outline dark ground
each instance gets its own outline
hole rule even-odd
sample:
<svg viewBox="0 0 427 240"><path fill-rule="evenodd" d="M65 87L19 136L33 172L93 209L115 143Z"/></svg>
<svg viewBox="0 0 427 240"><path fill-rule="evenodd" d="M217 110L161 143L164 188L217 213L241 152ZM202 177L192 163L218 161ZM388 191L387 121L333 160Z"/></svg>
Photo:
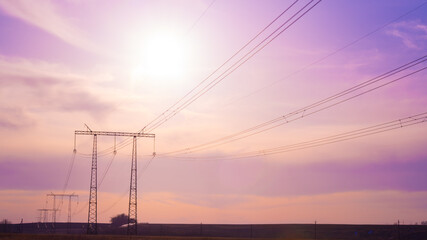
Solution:
<svg viewBox="0 0 427 240"><path fill-rule="evenodd" d="M353 240L365 239L369 240L373 239L384 240L398 239L405 240L427 240L427 225L349 225L327 224L317 224L315 229L315 224L270 224L242 225L208 224L138 224L138 235L144 238L134 237L132 239L193 239L197 240L206 239L236 239L240 238L247 239L256 238L260 240L264 238L287 239L291 240L298 239L348 239ZM56 223L55 228L52 223L26 223L24 224L12 224L0 225L0 239L4 240L9 239L66 239L70 240L79 239L131 239L125 235L126 233L126 227L120 228L113 228L108 224L98 224L98 236L85 236L87 223Z"/></svg>

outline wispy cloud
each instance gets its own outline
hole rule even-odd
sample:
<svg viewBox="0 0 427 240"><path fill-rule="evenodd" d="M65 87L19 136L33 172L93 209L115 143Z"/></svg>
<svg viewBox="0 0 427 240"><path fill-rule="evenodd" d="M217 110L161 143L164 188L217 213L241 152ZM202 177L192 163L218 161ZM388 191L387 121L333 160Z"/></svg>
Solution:
<svg viewBox="0 0 427 240"><path fill-rule="evenodd" d="M32 126L35 124L35 120L22 110L22 108L17 107L13 108L0 106L0 128L9 129L13 129L13 130L25 128Z"/></svg>
<svg viewBox="0 0 427 240"><path fill-rule="evenodd" d="M58 6L54 4L54 2L48 0L44 1L36 2L21 0L7 1L9 0L0 0L0 7L6 14L19 19L29 24L37 27L55 36L72 45L91 52L99 52L98 46L89 41L85 33L73 25L70 20L61 15Z"/></svg>
<svg viewBox="0 0 427 240"><path fill-rule="evenodd" d="M395 37L400 39L405 46L412 49L416 49L420 50L425 48L427 46L426 41L427 43L427 26L419 21L404 21L393 24L388 31L386 31L387 34Z"/></svg>
<svg viewBox="0 0 427 240"><path fill-rule="evenodd" d="M104 100L90 89L90 77L73 73L69 70L59 65L44 62L13 58L0 57L0 86L2 86L2 91L0 107L7 109L18 109L20 110L6 111L3 112L3 127L17 127L27 125L30 121L23 121L21 124L13 125L13 120L25 115L25 112L35 108L39 111L76 111L85 112L96 118L104 116L109 112L115 109L114 104Z"/></svg>

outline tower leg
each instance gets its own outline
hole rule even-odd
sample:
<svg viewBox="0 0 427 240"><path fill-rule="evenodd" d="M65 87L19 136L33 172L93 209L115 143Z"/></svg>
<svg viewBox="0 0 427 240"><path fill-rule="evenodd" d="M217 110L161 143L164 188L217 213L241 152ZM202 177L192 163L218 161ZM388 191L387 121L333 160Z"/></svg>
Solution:
<svg viewBox="0 0 427 240"><path fill-rule="evenodd" d="M51 221L53 221L52 228L53 228L52 232L55 233L56 231L56 211L57 213L56 206L56 196L53 196L53 217L52 215L53 220Z"/></svg>
<svg viewBox="0 0 427 240"><path fill-rule="evenodd" d="M132 159L131 170L130 189L129 202L128 223L128 227L127 231L128 235L136 235L137 233L137 139L134 135L133 140Z"/></svg>
<svg viewBox="0 0 427 240"><path fill-rule="evenodd" d="M70 226L71 220L71 199L72 195L67 196L69 197L68 205L68 209L67 224L67 233L69 233Z"/></svg>
<svg viewBox="0 0 427 240"><path fill-rule="evenodd" d="M96 134L94 135L93 144L92 164L91 171L91 178L90 187L89 202L88 219L87 234L97 234L97 136Z"/></svg>

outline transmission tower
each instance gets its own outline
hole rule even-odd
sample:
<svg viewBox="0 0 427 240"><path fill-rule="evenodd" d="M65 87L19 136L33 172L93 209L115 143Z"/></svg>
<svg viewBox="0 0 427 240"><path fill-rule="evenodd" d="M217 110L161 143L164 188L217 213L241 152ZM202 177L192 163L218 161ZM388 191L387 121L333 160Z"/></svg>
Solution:
<svg viewBox="0 0 427 240"><path fill-rule="evenodd" d="M135 133L123 132L97 131L92 131L86 124L87 131L76 130L74 135L93 135L93 142L92 161L91 174L90 189L89 200L88 221L87 234L97 234L97 135L106 136L114 136L133 137L132 161L131 168L130 193L129 198L128 235L137 235L137 155L137 138L142 137L155 138L155 134L145 133L139 132ZM74 150L76 147L74 145ZM76 141L73 142L76 144Z"/></svg>
<svg viewBox="0 0 427 240"><path fill-rule="evenodd" d="M130 185L129 200L128 221L128 227L127 231L128 235L138 234L137 233L137 139L135 135L133 138L132 156L131 171Z"/></svg>
<svg viewBox="0 0 427 240"><path fill-rule="evenodd" d="M49 232L49 228L47 224L48 222L49 212L52 212L52 215L53 217L56 213L57 209L48 209L44 208L42 209L37 209L40 213L39 221L40 223L44 223L45 230L48 232ZM52 223L53 226L52 227L53 231L55 231L55 225L56 224Z"/></svg>
<svg viewBox="0 0 427 240"><path fill-rule="evenodd" d="M52 193L45 195L48 197L53 197L53 205L51 210L52 212L52 218L53 232L57 231L56 230L56 214L58 210L59 212L59 208L56 207L56 199L57 195Z"/></svg>
<svg viewBox="0 0 427 240"><path fill-rule="evenodd" d="M55 209L54 214L53 220L54 218L54 227L56 223L56 211L59 211L59 209L55 208L56 197L68 197L68 210L67 223L67 227L68 229L71 222L71 201L73 197L77 198L79 196L73 193L71 194L57 194L51 193L46 195L49 197L50 196L54 198L53 205L53 209Z"/></svg>
<svg viewBox="0 0 427 240"><path fill-rule="evenodd" d="M56 213L59 209L56 208L56 196L52 194L48 194L45 196L50 197L48 196L53 196L53 203L52 212L53 210L52 217L52 222L54 226L56 222Z"/></svg>
<svg viewBox="0 0 427 240"><path fill-rule="evenodd" d="M48 209L42 208L44 209L38 209L36 210L40 212L39 221L41 223L47 223L48 221L48 212L52 211L53 212L56 210L52 209Z"/></svg>

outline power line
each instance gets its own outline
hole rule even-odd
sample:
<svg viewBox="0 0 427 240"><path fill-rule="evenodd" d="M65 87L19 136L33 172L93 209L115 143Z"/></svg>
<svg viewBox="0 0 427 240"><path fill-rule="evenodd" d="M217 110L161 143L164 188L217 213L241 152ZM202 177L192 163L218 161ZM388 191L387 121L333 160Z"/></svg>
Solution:
<svg viewBox="0 0 427 240"><path fill-rule="evenodd" d="M279 82L289 78L290 77L297 74L314 65L321 62L326 59L351 46L357 43L384 28L392 23L397 21L403 18L424 6L427 4L425 1L424 3L388 22L369 32L354 40L332 52L321 58L288 75L285 77L276 81L265 87L257 90L237 100L237 101L244 98L248 97L274 85ZM259 33L252 39L243 47L218 68L210 75L204 81L211 77L215 73L235 56L239 53L257 37L263 32L281 16L289 9L286 9ZM178 103L183 100L181 98L178 102L161 114L158 117L145 126L148 126L158 119L163 116ZM131 142L125 140L117 145L120 146L127 146ZM209 9L215 0L211 2L211 3L202 15ZM200 84L193 89L185 96L183 98L187 97L187 95L195 90ZM100 153L105 153L105 151L108 151L112 148L108 148L103 151L100 151ZM294 5L298 1L295 1L290 7ZM107 154L100 154L100 156ZM145 129L141 129L142 132Z"/></svg>
<svg viewBox="0 0 427 240"><path fill-rule="evenodd" d="M207 77L204 79L180 99L150 122L138 132L152 131L174 116L183 109L188 106L212 88L246 62L265 47L306 14L319 3L323 0L317 0L316 4L312 4L314 0L310 1L300 9L292 16L285 21L272 33L271 33L236 62L217 77L188 99L187 98L210 78L239 54L253 42L273 24L287 12L298 3L299 0L295 0L290 6L283 11L248 42L216 69ZM123 146L127 146L130 142L125 140L117 145ZM305 12L301 13L305 8L309 8ZM296 17L294 21L287 25L290 21ZM109 151L111 148L105 150ZM183 102L186 98L187 100Z"/></svg>
<svg viewBox="0 0 427 240"><path fill-rule="evenodd" d="M385 73L356 85L340 92L292 112L255 126L233 134L222 137L212 141L194 146L160 154L160 156L182 153L190 153L214 147L239 140L245 138L270 130L277 127L300 119L327 109L365 94L382 87L403 79L424 70L424 68L408 74L363 92L340 101L331 104L311 112L308 110L314 109L328 103L361 89L385 79L403 71L427 61L427 55L424 56L393 69ZM280 123L273 126L271 125L276 123ZM259 131L255 130L263 129Z"/></svg>
<svg viewBox="0 0 427 240"><path fill-rule="evenodd" d="M292 112L273 119L230 135L216 139L212 141L194 146L181 149L161 154L161 156L179 153L189 153L221 145L242 139L263 132L308 116L327 109L365 94L410 76L426 69L426 67L420 69L393 80L364 91L360 93L323 107L321 106L350 94L380 81L388 78L396 74L411 68L427 61L427 55L412 61L378 76L368 80L316 102ZM315 109L319 107L322 108ZM259 129L262 130L255 131Z"/></svg>
<svg viewBox="0 0 427 240"><path fill-rule="evenodd" d="M324 107L315 111L308 113L302 112L300 116L298 116L294 119L289 120L288 118L285 122L282 122L272 126L258 131L241 137L230 140L226 142L215 145L216 146L221 145L239 140L264 132L283 125L296 120L301 119L308 116L319 112L330 108L360 96L373 91L377 89L403 79L426 69L427 67L425 67L421 69L411 73L404 76L385 83L381 85L365 91L356 95L352 96L340 101Z"/></svg>
<svg viewBox="0 0 427 240"><path fill-rule="evenodd" d="M113 156L109 162L106 169L103 174L99 183L98 186L99 187L101 186L105 178L108 173L111 166L116 156L116 154L113 154Z"/></svg>
<svg viewBox="0 0 427 240"><path fill-rule="evenodd" d="M212 0L210 4L208 6L202 13L194 22L188 30L187 33L188 35L192 30L204 16L211 7L216 1L217 0Z"/></svg>
<svg viewBox="0 0 427 240"><path fill-rule="evenodd" d="M423 123L427 121L427 112L422 113L399 119L355 130L333 135L326 137L316 139L278 147L258 150L227 156L229 157L171 157L174 158L181 159L186 161L203 160L224 160L239 159L250 158L268 155L283 153L321 146L334 143L350 140L371 135L399 129L410 126Z"/></svg>
<svg viewBox="0 0 427 240"><path fill-rule="evenodd" d="M282 78L270 83L269 85L265 86L254 91L226 104L228 105L234 102L239 101L254 95L275 85L278 83L288 79L293 76L298 74L313 66L342 51L366 38L379 31L383 29L393 23L405 17L423 7L427 4L427 2L424 2L413 9L391 20L371 31L357 38L322 57L295 71Z"/></svg>
<svg viewBox="0 0 427 240"><path fill-rule="evenodd" d="M68 168L65 181L63 188L63 189L64 194L68 186L71 175L75 160L76 154L76 150L75 152L74 149L72 154L69 163L70 161Z"/></svg>
<svg viewBox="0 0 427 240"><path fill-rule="evenodd" d="M415 115L409 117L403 118L397 120L375 125L373 126L351 131L326 137L313 140L290 145L282 146L249 153L247 154L265 154L269 153L273 154L296 150L304 149L309 147L320 146L326 144L357 138L374 134L392 130L425 122L427 119L427 113L423 113Z"/></svg>
<svg viewBox="0 0 427 240"><path fill-rule="evenodd" d="M102 214L109 211L110 210L116 205L126 196L129 194L129 188L127 188L127 189L115 202L108 207L101 211L100 210L100 214ZM138 177L138 181L141 179L143 174L145 173L155 157L155 155L150 155L151 157L147 162L146 164L142 166L141 170L138 172L139 176ZM88 205L88 203L86 200L85 205L84 205L79 209L77 210L75 214L79 214L80 213L86 209ZM99 186L101 185L100 183Z"/></svg>
<svg viewBox="0 0 427 240"><path fill-rule="evenodd" d="M118 199L109 206L103 210L102 209L101 214L105 213L109 211L115 206L129 193L129 189L127 189ZM155 156L151 156L153 157L148 161L146 165L144 165L141 171L139 176L138 177L138 182L141 178L143 173L147 170Z"/></svg>
<svg viewBox="0 0 427 240"><path fill-rule="evenodd" d="M163 117L177 105L190 95L192 93L217 72L228 63L241 52L255 40L284 14L298 2L300 0L297 0L293 2L293 3L274 19L265 27L259 32L242 47L217 68L209 75L199 83L186 94L176 102L170 107L163 112L162 114L158 115L155 119L150 122L142 129L139 131L142 131L154 123L159 119Z"/></svg>
<svg viewBox="0 0 427 240"><path fill-rule="evenodd" d="M197 19L194 22L189 29L188 28L187 35L188 35L191 31L203 17L211 7L216 1L217 0L213 0ZM125 140L119 143L118 144L119 147L124 146L126 146L130 144L130 142L129 140ZM108 153L105 155L108 155L111 148L107 148L107 149L100 151L101 155L105 154L106 150ZM158 118L162 116L162 114L160 115L151 122L153 122L157 120ZM145 129L144 128L139 131L140 132L141 132ZM89 154L81 154L84 155L91 155ZM171 109L173 107L172 105ZM167 109L166 111L168 111Z"/></svg>
<svg viewBox="0 0 427 240"><path fill-rule="evenodd" d="M225 71L220 75L205 86L194 95L166 116L164 113L159 116L164 116L164 118L156 122L151 126L147 125L146 127L148 131L152 131L173 117L183 109L187 107L192 103L203 95L211 89L245 63L254 56L285 31L299 20L317 5L322 1L319 0L311 6L309 5L315 1L311 0L310 2L305 5L294 14L281 25L272 33L265 38ZM285 25L290 22L293 18L297 18L288 25ZM302 13L301 13L305 8L309 8Z"/></svg>

